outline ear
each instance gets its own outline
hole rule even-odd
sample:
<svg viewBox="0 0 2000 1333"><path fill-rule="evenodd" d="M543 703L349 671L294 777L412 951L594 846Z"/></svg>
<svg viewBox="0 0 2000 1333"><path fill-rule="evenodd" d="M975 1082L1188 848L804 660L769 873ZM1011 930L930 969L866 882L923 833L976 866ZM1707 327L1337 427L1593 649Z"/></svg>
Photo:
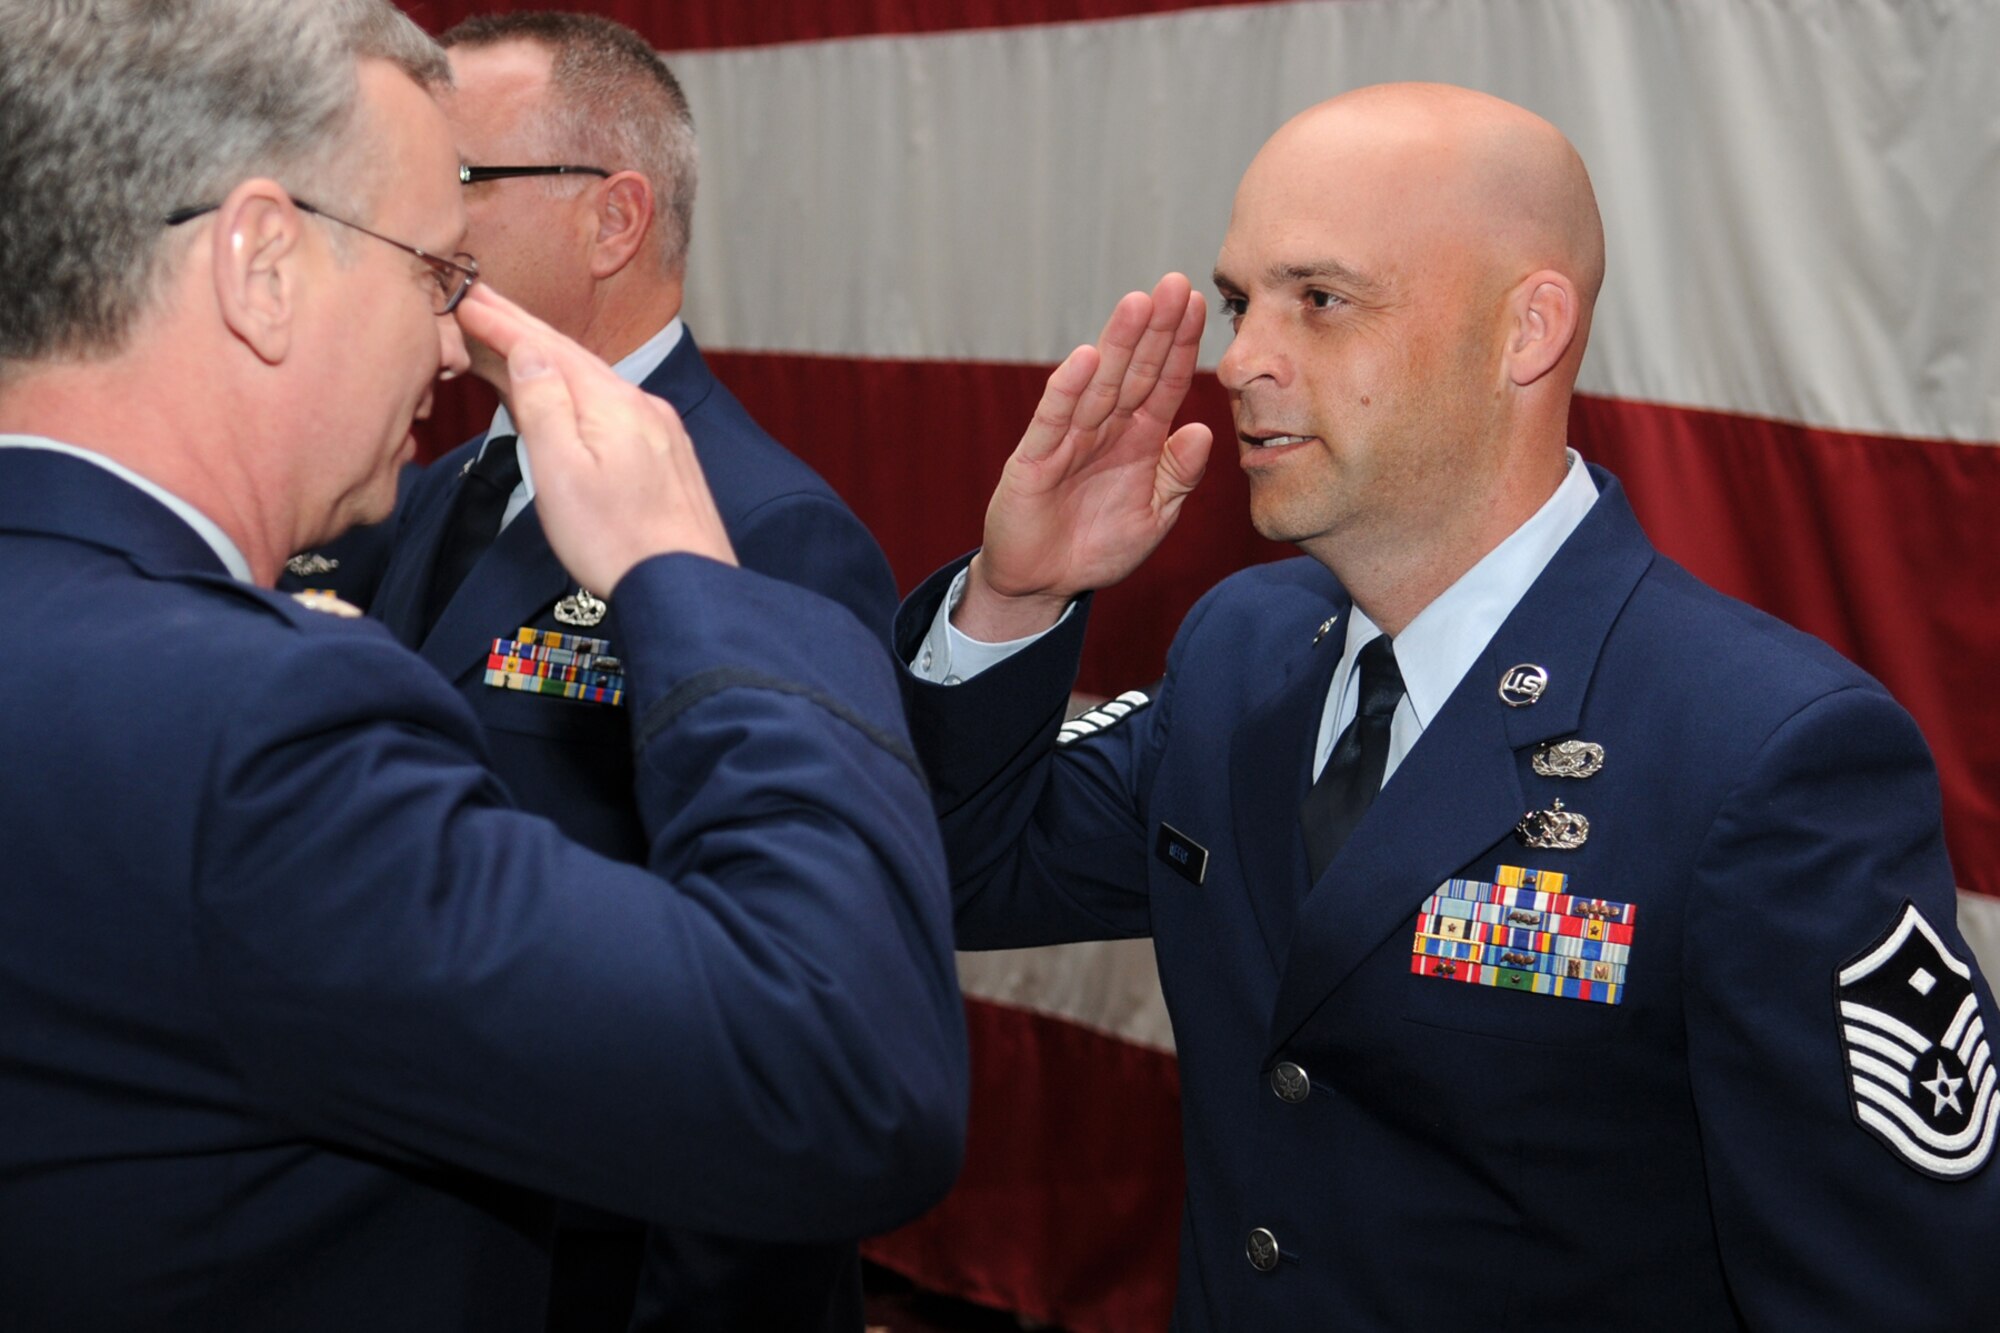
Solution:
<svg viewBox="0 0 2000 1333"><path fill-rule="evenodd" d="M212 271L219 311L227 327L266 364L281 363L289 352L298 311L302 260L301 246L305 220L283 188L269 179L253 179L235 187L220 206L212 237Z"/></svg>
<svg viewBox="0 0 2000 1333"><path fill-rule="evenodd" d="M1552 270L1541 270L1524 279L1508 298L1509 334L1503 362L1510 382L1525 389L1560 364L1578 334L1581 312L1576 286L1567 276Z"/></svg>
<svg viewBox="0 0 2000 1333"><path fill-rule="evenodd" d="M601 281L624 269L650 238L654 219L654 193L648 180L637 171L620 171L605 181L597 210L598 228L591 252L591 276Z"/></svg>

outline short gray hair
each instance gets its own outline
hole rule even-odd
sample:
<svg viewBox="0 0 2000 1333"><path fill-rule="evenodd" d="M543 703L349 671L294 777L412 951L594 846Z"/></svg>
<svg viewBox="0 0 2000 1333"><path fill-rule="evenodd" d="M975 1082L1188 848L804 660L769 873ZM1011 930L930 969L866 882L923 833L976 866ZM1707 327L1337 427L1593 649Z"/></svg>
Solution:
<svg viewBox="0 0 2000 1333"><path fill-rule="evenodd" d="M447 30L440 39L445 48L493 46L520 40L544 47L551 55L550 116L543 129L547 151L588 166L641 172L654 188L659 260L667 272L683 271L690 242L698 172L698 153L691 110L679 82L645 39L629 28L594 14L523 11L474 17Z"/></svg>
<svg viewBox="0 0 2000 1333"><path fill-rule="evenodd" d="M174 209L217 202L244 180L260 176L298 182L321 203L360 191L365 164L349 153L359 100L358 61L387 60L428 88L450 81L442 50L388 0L0 0L0 261L0 364L115 353L172 265L163 220Z"/></svg>

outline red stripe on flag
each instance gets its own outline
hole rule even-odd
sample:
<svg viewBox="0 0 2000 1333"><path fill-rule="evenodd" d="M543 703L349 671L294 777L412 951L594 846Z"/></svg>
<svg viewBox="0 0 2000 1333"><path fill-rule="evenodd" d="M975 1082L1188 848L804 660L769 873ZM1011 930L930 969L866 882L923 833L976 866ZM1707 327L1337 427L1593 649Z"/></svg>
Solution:
<svg viewBox="0 0 2000 1333"><path fill-rule="evenodd" d="M856 37L920 34L1112 19L1191 9L1245 6L1270 0L957 0L949 5L931 0L760 0L756 3L660 5L650 0L602 0L584 5L571 0L410 0L402 7L434 34L473 14L580 8L614 19L641 33L658 49L668 53Z"/></svg>
<svg viewBox="0 0 2000 1333"><path fill-rule="evenodd" d="M862 1253L926 1286L1056 1323L1077 1333L1115 1333L1167 1327L1172 1302L1183 1188L1177 1065L1174 1058L1050 1017L976 1000L966 1002L972 1053L972 1095L965 1165L954 1191L926 1216L902 1230L865 1242Z"/></svg>
<svg viewBox="0 0 2000 1333"><path fill-rule="evenodd" d="M2000 645L2000 447L1860 435L1750 417L1601 398L1579 399L1572 413L1572 437L1581 453L1618 473L1654 543L1707 582L1823 639L1882 681L1922 726L1936 758L1943 788L1947 833L1961 887L2000 895L2000 709L1992 700Z"/></svg>
<svg viewBox="0 0 2000 1333"><path fill-rule="evenodd" d="M1919 721L1937 758L1959 885L2000 895L2000 709L1992 701L1994 665L2000 658L2000 447L1850 434L1743 416L1602 398L1578 398L1572 413L1572 439L1584 456L1618 473L1642 522L1659 547L1708 582L1824 639L1882 680ZM1041 391L1049 366L955 361L881 361L782 354L710 352L709 362L767 428L825 475L878 536L904 589L976 544L991 487ZM1158 679L1174 628L1201 593L1236 568L1296 553L1258 537L1247 522L1247 488L1235 458L1227 400L1213 374L1199 375L1185 415L1218 431L1218 451L1175 532L1132 578L1098 597L1078 688L1109 695ZM492 413L490 391L445 386L428 436L433 452L482 428Z"/></svg>

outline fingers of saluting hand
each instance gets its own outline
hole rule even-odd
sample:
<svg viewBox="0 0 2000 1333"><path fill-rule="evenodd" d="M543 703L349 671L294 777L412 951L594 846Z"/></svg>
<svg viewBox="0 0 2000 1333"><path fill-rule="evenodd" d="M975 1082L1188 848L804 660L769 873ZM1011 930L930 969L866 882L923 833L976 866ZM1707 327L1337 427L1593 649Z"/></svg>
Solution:
<svg viewBox="0 0 2000 1333"><path fill-rule="evenodd" d="M1200 293L1189 290L1183 299L1179 320L1152 394L1145 405L1149 412L1157 406L1166 406L1161 420L1170 420L1191 386L1199 352L1206 311L1205 301Z"/></svg>
<svg viewBox="0 0 2000 1333"><path fill-rule="evenodd" d="M1130 355L1119 385L1116 409L1120 415L1131 415L1152 395L1177 347L1179 331L1191 301L1198 302L1200 298L1192 296L1189 280L1180 273L1168 273L1153 289L1149 319Z"/></svg>

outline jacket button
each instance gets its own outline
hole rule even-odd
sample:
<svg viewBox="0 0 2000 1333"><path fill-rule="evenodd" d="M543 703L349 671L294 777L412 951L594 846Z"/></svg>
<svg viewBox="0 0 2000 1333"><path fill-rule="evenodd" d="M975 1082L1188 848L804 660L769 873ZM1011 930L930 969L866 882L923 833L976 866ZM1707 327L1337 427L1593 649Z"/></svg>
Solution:
<svg viewBox="0 0 2000 1333"><path fill-rule="evenodd" d="M1279 1249L1277 1239L1271 1231L1260 1227L1251 1231L1247 1240L1246 1254L1252 1266L1259 1272L1268 1273L1275 1269L1279 1262Z"/></svg>
<svg viewBox="0 0 2000 1333"><path fill-rule="evenodd" d="M1274 1067L1270 1075L1270 1086L1277 1097L1286 1103L1297 1104L1306 1101L1311 1091L1311 1082L1306 1072L1299 1064L1289 1061L1282 1061Z"/></svg>

